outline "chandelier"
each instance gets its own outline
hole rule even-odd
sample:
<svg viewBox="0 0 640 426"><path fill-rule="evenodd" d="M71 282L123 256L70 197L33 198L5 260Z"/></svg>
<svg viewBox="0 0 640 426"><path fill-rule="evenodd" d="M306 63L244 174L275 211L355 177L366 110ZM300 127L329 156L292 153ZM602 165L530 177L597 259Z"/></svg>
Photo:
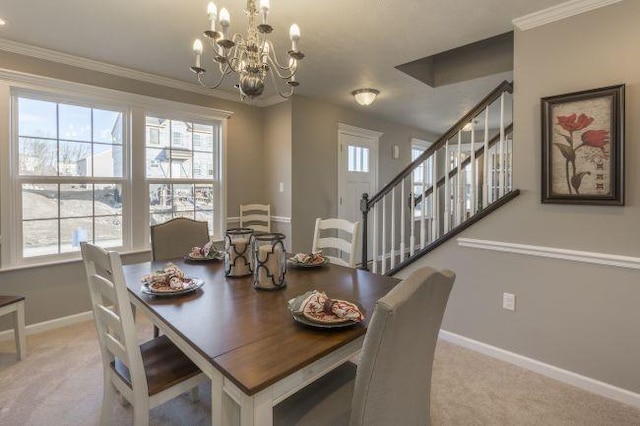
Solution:
<svg viewBox="0 0 640 426"><path fill-rule="evenodd" d="M287 52L288 62L282 63L278 60L273 43L267 37L273 30L267 20L270 9L269 0L260 0L258 10L255 0L247 0L246 12L248 19L247 35L237 34L229 37L230 15L226 8L221 8L219 15L215 3L210 2L207 7L210 29L204 32L204 36L209 42L212 49L214 65L218 66L220 75L217 81L209 85L205 80L206 69L201 66L201 59L203 52L203 45L201 39L196 39L193 45L195 60L191 69L196 75L200 85L212 89L219 87L227 75L233 73L237 74L239 80L235 87L240 90L241 99L258 97L263 93L268 75L282 98L289 98L299 84L295 77L299 61L304 58L304 54L298 50L298 42L300 38L300 30L297 24L292 24L289 33L292 48ZM257 23L260 17L261 23Z"/></svg>

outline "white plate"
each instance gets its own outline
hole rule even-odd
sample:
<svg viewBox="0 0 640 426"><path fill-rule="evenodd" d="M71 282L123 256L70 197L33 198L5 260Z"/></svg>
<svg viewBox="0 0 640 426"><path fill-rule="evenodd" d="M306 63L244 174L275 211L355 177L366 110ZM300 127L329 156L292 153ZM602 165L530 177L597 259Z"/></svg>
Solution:
<svg viewBox="0 0 640 426"><path fill-rule="evenodd" d="M219 260L223 260L224 258L224 253L219 251L215 251L217 252L211 252L209 256L205 257L204 256L196 257L192 256L189 254L185 255L185 260L199 262L201 262Z"/></svg>
<svg viewBox="0 0 640 426"><path fill-rule="evenodd" d="M314 264L308 263L299 262L292 258L287 259L287 262L288 266L295 268L315 268L323 266L328 264L329 263L329 259L325 257L323 262Z"/></svg>
<svg viewBox="0 0 640 426"><path fill-rule="evenodd" d="M311 327L320 328L339 328L350 327L359 323L351 320L347 320L343 322L337 323L321 323L315 322L309 319L300 313L293 313L294 320L298 322Z"/></svg>
<svg viewBox="0 0 640 426"><path fill-rule="evenodd" d="M202 279L193 277L186 277L186 279L191 280L191 285L187 288L183 288L179 290L171 291L155 291L144 283L141 287L142 294L143 293L156 296L173 296L180 295L192 292L200 288L204 285L204 281Z"/></svg>

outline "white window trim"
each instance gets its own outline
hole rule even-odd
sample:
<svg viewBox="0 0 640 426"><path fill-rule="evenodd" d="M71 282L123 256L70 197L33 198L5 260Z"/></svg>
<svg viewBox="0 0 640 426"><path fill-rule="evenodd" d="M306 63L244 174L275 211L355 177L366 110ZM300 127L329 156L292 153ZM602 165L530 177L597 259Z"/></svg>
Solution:
<svg viewBox="0 0 640 426"><path fill-rule="evenodd" d="M80 103L126 110L131 120L123 131L128 132L130 142L144 137L144 125L137 131L143 134L134 135L136 120L144 119L145 114L161 114L170 115L177 119L183 118L189 121L219 121L221 134L220 169L220 200L225 200L217 210L217 229L223 230L226 214L227 174L226 170L227 136L227 119L233 114L227 111L129 93L24 73L0 69L0 235L2 236L0 250L0 270L61 262L79 258L80 254L76 252L51 256L40 256L34 259L19 259L17 243L19 236L13 229L18 217L14 195L16 186L12 178L14 164L11 139L14 116L12 102L12 93L16 91L25 94L31 92L41 98L47 95L58 99L62 98ZM136 251L149 249L148 211L146 225L141 229L133 224L133 220L127 220L123 229L124 251ZM128 210L133 209L131 192L138 192L142 187L135 182L140 179L140 172L144 176L144 156L136 157L141 164L136 165L133 171L128 169L132 163L129 159L129 150L124 150L123 157L125 162L123 173L130 182L131 191L123 187L123 198L127 197ZM123 210L123 216L132 219L132 211ZM134 150L136 146L131 146L130 150Z"/></svg>

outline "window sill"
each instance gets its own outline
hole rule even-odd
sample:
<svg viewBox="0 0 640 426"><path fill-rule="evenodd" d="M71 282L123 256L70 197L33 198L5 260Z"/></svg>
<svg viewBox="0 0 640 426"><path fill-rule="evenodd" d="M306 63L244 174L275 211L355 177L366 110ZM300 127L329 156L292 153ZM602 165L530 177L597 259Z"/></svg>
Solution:
<svg viewBox="0 0 640 426"><path fill-rule="evenodd" d="M57 266L82 262L82 257L76 257L78 258L67 259L56 261L43 262L37 263L12 266L4 268L0 268L0 273L17 271L40 268L52 266ZM140 249L120 253L122 256L133 255L137 254L150 253L151 249Z"/></svg>

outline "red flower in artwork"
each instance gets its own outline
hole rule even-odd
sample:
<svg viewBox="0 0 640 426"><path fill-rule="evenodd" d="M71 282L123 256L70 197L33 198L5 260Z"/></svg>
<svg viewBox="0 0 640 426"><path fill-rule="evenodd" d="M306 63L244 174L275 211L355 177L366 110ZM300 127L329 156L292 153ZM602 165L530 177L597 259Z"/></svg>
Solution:
<svg viewBox="0 0 640 426"><path fill-rule="evenodd" d="M590 130L584 132L581 136L582 141L584 145L587 145L592 147L601 148L601 149L610 141L609 136L609 131L603 130Z"/></svg>
<svg viewBox="0 0 640 426"><path fill-rule="evenodd" d="M575 113L568 116L557 116L557 124L561 126L565 130L571 132L581 130L585 128L591 124L594 120L594 118L586 116L585 114L580 114L578 117Z"/></svg>

